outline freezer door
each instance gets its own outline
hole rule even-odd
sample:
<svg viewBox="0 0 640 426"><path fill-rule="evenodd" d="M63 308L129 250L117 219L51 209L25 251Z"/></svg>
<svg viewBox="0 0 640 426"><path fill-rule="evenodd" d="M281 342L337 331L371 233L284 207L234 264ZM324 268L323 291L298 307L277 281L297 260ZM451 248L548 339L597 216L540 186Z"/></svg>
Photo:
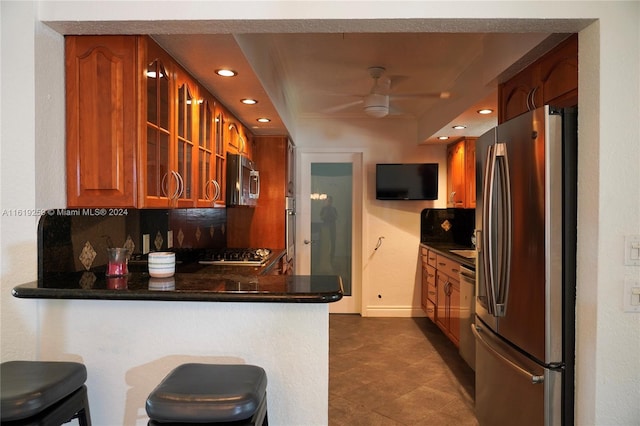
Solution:
<svg viewBox="0 0 640 426"><path fill-rule="evenodd" d="M561 426L561 391L562 371L547 369L527 358L503 342L483 326L473 325L472 330L476 339L476 377L475 381L476 397L476 416L480 426L512 425L527 426Z"/></svg>

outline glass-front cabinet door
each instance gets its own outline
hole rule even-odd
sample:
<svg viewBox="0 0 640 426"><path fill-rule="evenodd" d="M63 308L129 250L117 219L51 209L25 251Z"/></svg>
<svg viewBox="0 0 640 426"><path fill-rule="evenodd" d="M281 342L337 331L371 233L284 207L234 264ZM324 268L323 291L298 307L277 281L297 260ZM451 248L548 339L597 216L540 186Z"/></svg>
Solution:
<svg viewBox="0 0 640 426"><path fill-rule="evenodd" d="M195 85L186 80L178 81L177 98L177 130L176 134L177 166L173 174L176 186L169 185L174 191L171 198L172 206L177 207L187 207L195 205L193 158L194 154L194 144L196 140L198 131L194 125L196 121L195 113L195 108L198 102L195 92Z"/></svg>
<svg viewBox="0 0 640 426"><path fill-rule="evenodd" d="M198 139L198 162L197 205L200 207L214 207L220 200L222 189L216 173L215 120L214 122L215 106L215 101L211 98L205 97L199 100L198 107L199 116L198 119L199 132Z"/></svg>
<svg viewBox="0 0 640 426"><path fill-rule="evenodd" d="M224 128L224 116L218 104L216 105L215 114L215 135L214 139L215 147L215 162L214 166L216 179L220 187L220 194L219 198L216 202L216 205L221 206L225 206L226 192L226 169L225 165L226 155L226 151L223 126Z"/></svg>
<svg viewBox="0 0 640 426"><path fill-rule="evenodd" d="M143 166L142 185L141 191L144 195L143 205L149 207L167 207L171 194L169 185L172 180L171 155L171 118L172 114L171 95L172 82L166 66L161 59L155 58L148 63L145 71L146 87L146 144L144 144L146 161Z"/></svg>

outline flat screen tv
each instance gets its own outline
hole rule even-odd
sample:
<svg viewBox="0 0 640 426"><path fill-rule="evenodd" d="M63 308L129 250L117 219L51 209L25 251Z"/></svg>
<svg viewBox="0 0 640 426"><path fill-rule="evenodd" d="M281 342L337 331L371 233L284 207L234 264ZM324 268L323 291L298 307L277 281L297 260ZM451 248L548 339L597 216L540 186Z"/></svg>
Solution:
<svg viewBox="0 0 640 426"><path fill-rule="evenodd" d="M438 163L406 163L404 164L376 164L376 199L381 200L436 200L438 197Z"/></svg>

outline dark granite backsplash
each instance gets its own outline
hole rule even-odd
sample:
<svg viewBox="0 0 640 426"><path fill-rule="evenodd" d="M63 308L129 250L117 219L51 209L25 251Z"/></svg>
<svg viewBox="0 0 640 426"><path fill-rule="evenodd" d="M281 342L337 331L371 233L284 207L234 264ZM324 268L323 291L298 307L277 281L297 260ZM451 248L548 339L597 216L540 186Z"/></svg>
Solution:
<svg viewBox="0 0 640 426"><path fill-rule="evenodd" d="M472 246L471 238L474 232L475 224L475 209L460 209L448 208L446 209L424 209L421 213L421 235L420 239L421 243L445 243L468 247Z"/></svg>
<svg viewBox="0 0 640 426"><path fill-rule="evenodd" d="M134 257L146 254L143 250L143 236L148 235L150 251L176 251L178 258L181 253L188 253L198 249L226 247L226 210L206 208L200 209L159 209L147 210L109 208L105 209L62 209L50 210L40 218L38 229L38 270L40 278L51 273L56 273L102 269L107 262L106 248L111 247L128 247Z"/></svg>

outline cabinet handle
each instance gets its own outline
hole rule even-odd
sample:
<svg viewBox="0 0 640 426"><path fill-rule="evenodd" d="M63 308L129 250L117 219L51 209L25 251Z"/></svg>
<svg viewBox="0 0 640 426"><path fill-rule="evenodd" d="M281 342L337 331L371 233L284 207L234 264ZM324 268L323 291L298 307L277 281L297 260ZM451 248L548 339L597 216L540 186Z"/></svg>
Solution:
<svg viewBox="0 0 640 426"><path fill-rule="evenodd" d="M212 205L220 198L220 192L221 194L220 186L217 181L212 179L213 180L208 181L205 187L205 200L210 201ZM209 194L209 185L213 185L214 189L214 193L212 197Z"/></svg>
<svg viewBox="0 0 640 426"><path fill-rule="evenodd" d="M213 183L216 188L216 193L214 197L214 202L220 199L221 197L221 187L219 183L215 180L212 180Z"/></svg>
<svg viewBox="0 0 640 426"><path fill-rule="evenodd" d="M214 201L209 195L209 186L215 182L212 180L210 180L206 182L204 194L205 192L205 200L208 201Z"/></svg>
<svg viewBox="0 0 640 426"><path fill-rule="evenodd" d="M161 189L163 196L168 197L168 189L165 184L166 183L166 179L168 175L168 173L165 173L163 176L161 183Z"/></svg>
<svg viewBox="0 0 640 426"><path fill-rule="evenodd" d="M535 94L538 89L538 85L531 90L527 96L527 110L530 111L536 109L535 100Z"/></svg>
<svg viewBox="0 0 640 426"><path fill-rule="evenodd" d="M176 186L176 190L173 195L172 199L176 200L182 196L184 191L184 182L181 176L178 172L172 171L173 174L176 180L177 185Z"/></svg>

